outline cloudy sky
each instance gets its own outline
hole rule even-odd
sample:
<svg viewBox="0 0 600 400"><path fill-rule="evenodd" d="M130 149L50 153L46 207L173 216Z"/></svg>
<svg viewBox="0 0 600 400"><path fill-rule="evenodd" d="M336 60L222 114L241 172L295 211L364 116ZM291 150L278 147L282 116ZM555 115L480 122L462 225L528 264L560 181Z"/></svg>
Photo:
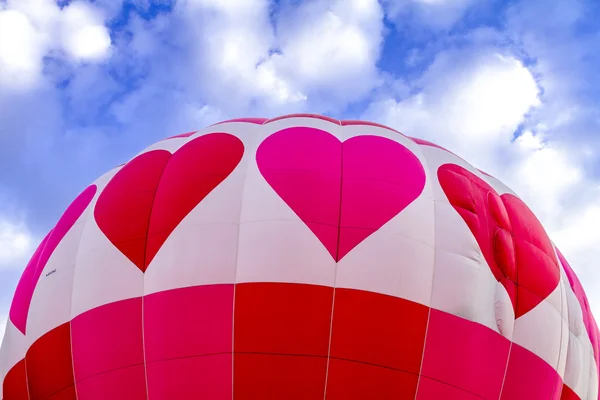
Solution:
<svg viewBox="0 0 600 400"><path fill-rule="evenodd" d="M596 312L600 316L600 141L600 118L596 108L600 98L600 23L600 3L593 0L498 1L494 0L291 0L93 0L0 0L0 336L16 283L32 251L74 197L95 178L161 138L201 128L218 120L246 116L272 117L286 113L315 112L343 119L366 119L386 124L407 134L437 142L508 184L530 205L581 278Z"/></svg>

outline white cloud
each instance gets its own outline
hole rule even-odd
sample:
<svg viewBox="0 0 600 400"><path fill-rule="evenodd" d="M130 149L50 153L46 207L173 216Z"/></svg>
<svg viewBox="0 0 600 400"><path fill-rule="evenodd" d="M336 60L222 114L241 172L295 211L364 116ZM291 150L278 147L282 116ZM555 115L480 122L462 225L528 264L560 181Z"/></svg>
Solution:
<svg viewBox="0 0 600 400"><path fill-rule="evenodd" d="M505 170L502 174L508 182L529 205L548 229L552 229L557 220L566 212L565 203L572 191L584 184L583 168L570 158L570 154L555 143L544 144L531 133L527 133L516 142L516 162Z"/></svg>
<svg viewBox="0 0 600 400"><path fill-rule="evenodd" d="M53 0L9 0L0 11L0 69L2 77L0 85L6 88L28 89L39 83L43 70L43 57L50 54L56 55L65 54L70 61L100 61L108 56L111 44L111 40L107 29L104 24L104 17L99 9L90 3L74 2L61 9Z"/></svg>
<svg viewBox="0 0 600 400"><path fill-rule="evenodd" d="M500 160L495 152L509 145L514 132L523 121L530 110L539 105L539 88L533 76L523 64L515 58L499 54L493 48L485 52L449 52L440 54L418 83L422 89L415 95L399 101L392 98L384 99L372 104L366 112L365 117L393 126L406 134L432 140L451 149L479 167L485 169L496 169Z"/></svg>
<svg viewBox="0 0 600 400"><path fill-rule="evenodd" d="M383 12L377 0L337 0L333 2L318 0L295 5L281 5L272 16L269 2L261 0L246 0L239 2L196 0L177 3L174 14L180 18L180 24L188 28L184 36L177 40L190 45L188 65L194 65L181 74L197 91L202 93L205 102L234 115L247 111L249 103L255 102L261 111L269 110L274 114L287 111L304 111L311 107L322 111L328 108L343 107L350 101L361 99L380 82L376 65L383 37Z"/></svg>
<svg viewBox="0 0 600 400"><path fill-rule="evenodd" d="M71 3L62 13L63 24L62 28L63 41L63 45L65 49L74 60L85 60L96 61L104 59L107 55L111 44L111 40L108 31L104 25L103 17L98 11L91 7L86 3Z"/></svg>
<svg viewBox="0 0 600 400"><path fill-rule="evenodd" d="M27 258L31 253L33 245L31 234L23 222L13 222L6 219L0 218L0 268L23 268Z"/></svg>
<svg viewBox="0 0 600 400"><path fill-rule="evenodd" d="M10 83L28 87L33 84L41 72L41 61L44 51L44 47L38 35L36 30L27 17L22 13L12 10L0 11L0 85L5 86Z"/></svg>

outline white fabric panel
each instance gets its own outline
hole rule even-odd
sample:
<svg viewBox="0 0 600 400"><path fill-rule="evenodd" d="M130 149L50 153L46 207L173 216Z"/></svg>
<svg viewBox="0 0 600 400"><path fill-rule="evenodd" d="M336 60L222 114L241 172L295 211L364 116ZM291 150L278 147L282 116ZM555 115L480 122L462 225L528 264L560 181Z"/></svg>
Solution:
<svg viewBox="0 0 600 400"><path fill-rule="evenodd" d="M219 131L234 134L244 142L245 150L242 160L232 173L211 192L184 218L167 239L146 270L144 278L144 293L148 294L171 289L198 285L235 283L238 247L239 223L241 216L242 198L248 165L255 164L252 153L247 149L254 147L253 140L260 125L233 123L226 127L218 125ZM206 133L201 131L189 140L192 140Z"/></svg>
<svg viewBox="0 0 600 400"><path fill-rule="evenodd" d="M175 138L167 139L157 142L149 146L145 149L134 156L132 159L142 154L155 150L165 150L173 153L190 140L190 137L181 137Z"/></svg>
<svg viewBox="0 0 600 400"><path fill-rule="evenodd" d="M562 323L561 326L561 337L559 359L557 370L564 382L564 377L566 370L566 364L568 352L569 336L570 328L569 328L567 296L567 291L568 285L565 285L561 280L559 284L561 301L560 314ZM551 293L551 297L553 297Z"/></svg>
<svg viewBox="0 0 600 400"><path fill-rule="evenodd" d="M587 396L581 399L585 398L595 400L599 398L599 379L598 372L593 355L590 355L590 359L588 381L588 389Z"/></svg>
<svg viewBox="0 0 600 400"><path fill-rule="evenodd" d="M563 379L564 383L583 399L589 398L590 375L589 372L594 368L590 368L593 358L580 338L569 331L569 340L565 374Z"/></svg>
<svg viewBox="0 0 600 400"><path fill-rule="evenodd" d="M32 297L29 310L26 330L28 345L30 345L47 332L60 325L71 320L71 298L75 263L85 223L89 220L92 207L88 207L58 245L50 257L39 278Z"/></svg>
<svg viewBox="0 0 600 400"><path fill-rule="evenodd" d="M336 280L336 287L359 289L388 295L406 299L429 306L431 296L434 254L433 246L402 235L385 231L378 231L366 239L342 259L338 264Z"/></svg>
<svg viewBox="0 0 600 400"><path fill-rule="evenodd" d="M480 172L479 176L487 183L491 186L497 191L499 195L506 194L511 194L517 197L520 197L516 193L505 184L496 178L492 176Z"/></svg>
<svg viewBox="0 0 600 400"><path fill-rule="evenodd" d="M0 349L0 396L2 391L2 383L6 374L7 374L12 367L25 357L28 346L27 339L13 324L9 319L7 322L5 332Z"/></svg>
<svg viewBox="0 0 600 400"><path fill-rule="evenodd" d="M236 282L279 282L302 283L333 286L336 263L327 250L309 228L280 197L265 180L255 162L248 164L243 195L240 230ZM339 138L340 127L330 122L311 118L291 118L273 122L262 126L255 146L245 149L251 159L256 159L257 144L261 142L269 135L282 129L300 124L327 131Z"/></svg>
<svg viewBox="0 0 600 400"><path fill-rule="evenodd" d="M561 332L568 332L568 326L566 321L562 318L560 313L547 301L543 301L530 311L519 318L515 322L513 341L536 354L550 365L556 370L558 368L559 354L562 345L561 336ZM560 285L554 290L560 292Z"/></svg>

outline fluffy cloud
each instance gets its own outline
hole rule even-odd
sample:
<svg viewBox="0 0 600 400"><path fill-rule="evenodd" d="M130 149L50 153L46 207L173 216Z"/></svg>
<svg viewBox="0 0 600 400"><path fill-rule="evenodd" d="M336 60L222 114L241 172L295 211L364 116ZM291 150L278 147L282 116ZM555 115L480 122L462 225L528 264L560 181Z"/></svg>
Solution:
<svg viewBox="0 0 600 400"><path fill-rule="evenodd" d="M74 2L61 9L53 0L12 0L0 6L0 83L0 87L28 89L37 84L42 76L44 65L44 57L50 55L58 56L62 54L71 61L99 61L108 56L111 44L109 33L104 24L104 17L99 9L89 3Z"/></svg>
<svg viewBox="0 0 600 400"><path fill-rule="evenodd" d="M374 119L397 128L406 134L432 140L451 149L482 169L496 169L501 161L499 150L510 144L513 134L531 109L539 105L539 87L529 70L518 60L513 57L499 53L494 48L483 51L464 50L441 53L415 85L416 94L398 101L394 98L382 99L371 104L365 113L364 118Z"/></svg>
<svg viewBox="0 0 600 400"><path fill-rule="evenodd" d="M23 223L15 223L5 219L0 219L0 268L5 267L13 267L21 268L21 263L25 260L26 256L30 254L32 246L32 242L30 234L28 230Z"/></svg>
<svg viewBox="0 0 600 400"><path fill-rule="evenodd" d="M265 0L246 0L239 2L208 0L189 0L176 3L170 16L148 23L137 22L131 31L133 50L143 54L153 66L149 80L159 89L168 84L170 88L175 87L190 103L207 104L226 115L237 115L249 113L274 115L283 112L342 110L348 102L362 99L381 82L376 64L383 39L383 12L377 0L327 1L317 0L296 5L282 2L275 8ZM153 47L152 43L156 43L166 39L167 45L185 49L185 53L170 53L167 57L163 56L166 47Z"/></svg>

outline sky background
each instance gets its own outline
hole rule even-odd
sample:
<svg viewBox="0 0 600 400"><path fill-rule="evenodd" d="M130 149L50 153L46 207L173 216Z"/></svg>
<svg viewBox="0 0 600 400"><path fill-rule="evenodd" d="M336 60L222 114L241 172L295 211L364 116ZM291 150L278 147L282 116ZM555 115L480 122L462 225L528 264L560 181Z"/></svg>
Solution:
<svg viewBox="0 0 600 400"><path fill-rule="evenodd" d="M17 281L34 249L76 195L99 176L164 137L199 129L223 119L247 116L272 117L287 113L314 112L342 119L365 119L389 125L408 135L434 141L505 182L529 204L580 277L596 316L600 317L600 119L600 2L593 0L498 1L494 0L279 0L188 0L174 1L128 0L65 1L45 0L0 0L0 337Z"/></svg>

